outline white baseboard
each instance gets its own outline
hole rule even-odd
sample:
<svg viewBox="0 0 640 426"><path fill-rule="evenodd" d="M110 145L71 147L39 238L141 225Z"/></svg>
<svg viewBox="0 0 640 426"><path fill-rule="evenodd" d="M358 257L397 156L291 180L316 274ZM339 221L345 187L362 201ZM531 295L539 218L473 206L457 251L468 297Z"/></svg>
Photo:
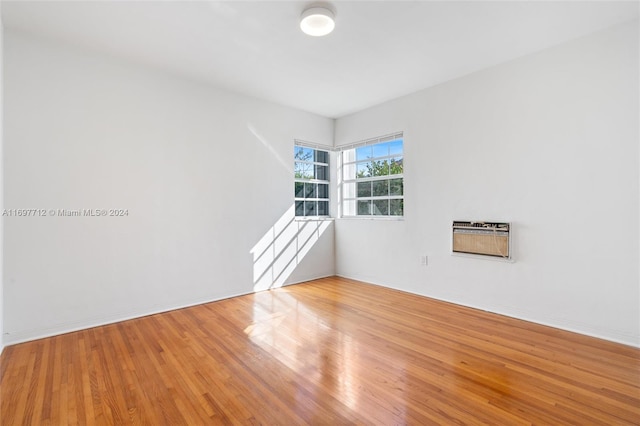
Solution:
<svg viewBox="0 0 640 426"><path fill-rule="evenodd" d="M337 275L335 273L331 273L329 274L318 276L312 276L299 278L294 281L285 283L284 286L299 284L319 279L332 277Z"/></svg>
<svg viewBox="0 0 640 426"><path fill-rule="evenodd" d="M76 321L58 324L52 327L18 331L4 334L4 345L11 345L39 339L86 329L110 324L175 310L204 304L253 293L254 292L245 292L217 298L188 301L169 306L154 306L139 310L122 311L109 316L85 319ZM334 276L334 274L319 276L312 276L299 278L294 282L287 282L285 286L297 284L317 279ZM4 347L3 345L0 349L0 354Z"/></svg>
<svg viewBox="0 0 640 426"><path fill-rule="evenodd" d="M39 339L96 327L143 317L199 305L253 293L254 292L247 292L211 299L194 300L174 305L148 307L141 310L122 311L111 315L58 324L52 327L24 330L8 333L4 335L4 345L8 346L11 345Z"/></svg>
<svg viewBox="0 0 640 426"><path fill-rule="evenodd" d="M640 348L640 336L602 327L596 327L591 324L584 323L551 317L532 312L526 311L516 307L501 305L496 305L489 308L482 306L465 303L452 299L437 297L426 294L415 293L396 287L362 278L348 276L341 274L336 274L337 276L405 292L435 299L454 304L488 312L563 330L630 346Z"/></svg>
<svg viewBox="0 0 640 426"><path fill-rule="evenodd" d="M461 302L457 300L433 297L427 294L413 293L402 289L361 277L346 276L342 274L328 275L299 278L294 282L287 282L285 286L293 285L326 277L337 276L422 296L432 298L446 302L481 310L538 324L623 344L634 347L640 348L640 336L609 329L594 327L593 325L542 316L513 307L507 306L495 306L490 309L485 307ZM21 331L5 334L3 341L0 345L0 355L6 346L19 343L105 325L170 311L213 302L253 293L247 292L211 299L196 300L170 306L160 306L152 307L142 310L125 311L104 317L94 318L59 324L52 327Z"/></svg>

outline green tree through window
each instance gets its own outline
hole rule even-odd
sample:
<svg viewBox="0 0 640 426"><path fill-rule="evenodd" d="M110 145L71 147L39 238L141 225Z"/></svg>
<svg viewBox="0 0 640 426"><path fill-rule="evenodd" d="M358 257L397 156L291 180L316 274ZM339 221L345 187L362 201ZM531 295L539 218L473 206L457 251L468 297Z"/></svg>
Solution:
<svg viewBox="0 0 640 426"><path fill-rule="evenodd" d="M375 217L386 216L404 216L404 198L403 175L404 170L403 139L401 135L397 135L384 141L365 145L355 148L342 151L342 169L343 177L342 192L343 196L342 211L343 216L371 216Z"/></svg>

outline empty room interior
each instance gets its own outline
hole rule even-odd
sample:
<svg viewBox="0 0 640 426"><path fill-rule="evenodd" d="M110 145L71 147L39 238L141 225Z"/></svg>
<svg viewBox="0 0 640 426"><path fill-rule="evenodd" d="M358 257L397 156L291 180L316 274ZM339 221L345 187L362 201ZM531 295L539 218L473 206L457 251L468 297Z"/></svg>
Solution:
<svg viewBox="0 0 640 426"><path fill-rule="evenodd" d="M319 425L365 424L640 425L640 2L629 1L1 1L1 124L0 425L204 425L208 424Z"/></svg>

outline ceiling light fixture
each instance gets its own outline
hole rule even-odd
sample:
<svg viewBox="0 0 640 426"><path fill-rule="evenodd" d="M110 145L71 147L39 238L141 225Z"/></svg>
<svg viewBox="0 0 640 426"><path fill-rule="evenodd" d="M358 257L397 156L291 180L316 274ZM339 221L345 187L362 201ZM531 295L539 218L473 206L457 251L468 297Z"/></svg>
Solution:
<svg viewBox="0 0 640 426"><path fill-rule="evenodd" d="M320 7L316 6L305 9L301 16L300 27L305 34L312 36L323 36L332 32L335 27L334 14L331 10L325 7Z"/></svg>

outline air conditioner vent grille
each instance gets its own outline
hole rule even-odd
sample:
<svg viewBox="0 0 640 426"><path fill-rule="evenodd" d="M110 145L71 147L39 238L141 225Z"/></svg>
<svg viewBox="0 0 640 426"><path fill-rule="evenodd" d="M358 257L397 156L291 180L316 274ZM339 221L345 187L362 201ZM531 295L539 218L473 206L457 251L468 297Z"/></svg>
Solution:
<svg viewBox="0 0 640 426"><path fill-rule="evenodd" d="M462 253L511 259L511 227L510 223L502 222L472 221L453 221L452 230L452 251L455 253Z"/></svg>

